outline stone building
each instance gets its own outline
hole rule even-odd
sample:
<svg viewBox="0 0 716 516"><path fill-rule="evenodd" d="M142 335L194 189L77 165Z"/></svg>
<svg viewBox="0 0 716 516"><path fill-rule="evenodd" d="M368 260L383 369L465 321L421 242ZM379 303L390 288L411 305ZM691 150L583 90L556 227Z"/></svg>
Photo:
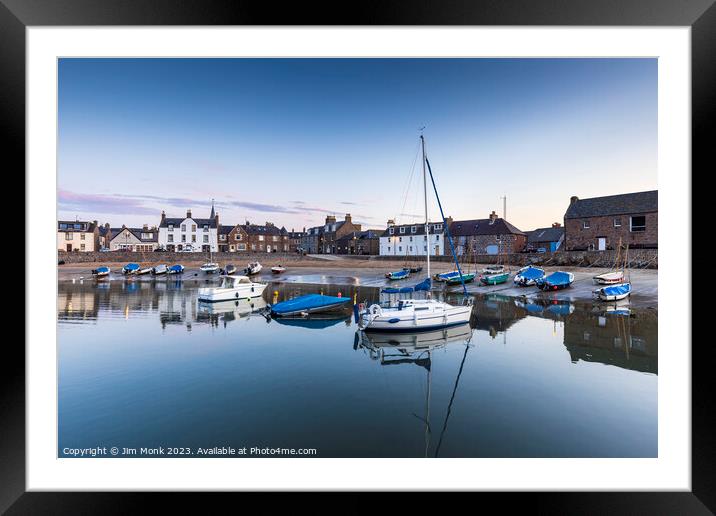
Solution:
<svg viewBox="0 0 716 516"><path fill-rule="evenodd" d="M278 228L272 222L267 222L263 225L252 224L248 221L243 225L235 225L227 234L227 243L229 252L264 252L268 253L283 252L289 252L289 240L288 233L285 228Z"/></svg>
<svg viewBox="0 0 716 516"><path fill-rule="evenodd" d="M337 254L336 244L337 240L351 233L361 231L361 225L352 222L351 214L346 214L343 221L337 221L335 216L327 216L325 222L323 229L323 238L321 247L322 251L318 251L326 254Z"/></svg>
<svg viewBox="0 0 716 516"><path fill-rule="evenodd" d="M487 219L477 219L452 222L449 229L451 234L457 255L477 255L486 254L491 255L516 253L522 251L525 247L527 240L526 234L492 211ZM445 254L451 254L448 244L445 250Z"/></svg>
<svg viewBox="0 0 716 516"><path fill-rule="evenodd" d="M584 199L573 196L564 217L565 235L565 250L601 250L616 249L621 238L622 245L628 245L632 248L658 248L658 190Z"/></svg>
<svg viewBox="0 0 716 516"><path fill-rule="evenodd" d="M425 232L425 223L420 223L396 225L392 219L387 221L387 227L379 238L379 255L384 256L426 256L429 251L429 255L443 255L447 244L444 237L444 222L429 222L429 236ZM448 225L452 222L452 218L448 218Z"/></svg>
<svg viewBox="0 0 716 516"><path fill-rule="evenodd" d="M306 231L305 226L302 231L296 231L292 228L288 233L289 251L293 253L297 252L302 246Z"/></svg>
<svg viewBox="0 0 716 516"><path fill-rule="evenodd" d="M554 252L560 249L564 241L564 229L560 223L554 222L551 227L541 228L526 232L527 236L527 245L525 250L531 252Z"/></svg>
<svg viewBox="0 0 716 516"><path fill-rule="evenodd" d="M336 254L365 255L375 255L379 254L379 242L382 231L378 230L366 230L353 232L343 236L337 240L335 245L336 249Z"/></svg>
<svg viewBox="0 0 716 516"><path fill-rule="evenodd" d="M129 228L125 226L110 229L111 237L109 241L109 250L115 251L152 252L158 247L158 227L149 227L146 223L142 228Z"/></svg>
<svg viewBox="0 0 716 516"><path fill-rule="evenodd" d="M301 239L301 247L307 254L317 254L323 252L324 232L324 226L309 227Z"/></svg>
<svg viewBox="0 0 716 516"><path fill-rule="evenodd" d="M98 221L76 221L58 221L57 240L57 247L58 251L67 252L93 252L99 250L99 234Z"/></svg>
<svg viewBox="0 0 716 516"><path fill-rule="evenodd" d="M217 232L218 238L218 246L219 252L231 252L236 250L234 245L229 244L229 238L231 231L236 227L229 225L220 225Z"/></svg>

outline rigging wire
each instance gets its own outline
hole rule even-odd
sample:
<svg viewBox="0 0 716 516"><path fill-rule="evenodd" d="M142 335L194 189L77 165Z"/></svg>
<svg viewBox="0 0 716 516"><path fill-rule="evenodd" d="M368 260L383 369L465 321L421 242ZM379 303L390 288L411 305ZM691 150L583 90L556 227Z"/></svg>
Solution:
<svg viewBox="0 0 716 516"><path fill-rule="evenodd" d="M403 204L400 211L394 218L397 224L398 219L398 215L405 212L405 208L407 201L408 196L412 182L419 153L420 149L420 142L418 141L416 145L415 155L413 161L408 178L403 190Z"/></svg>

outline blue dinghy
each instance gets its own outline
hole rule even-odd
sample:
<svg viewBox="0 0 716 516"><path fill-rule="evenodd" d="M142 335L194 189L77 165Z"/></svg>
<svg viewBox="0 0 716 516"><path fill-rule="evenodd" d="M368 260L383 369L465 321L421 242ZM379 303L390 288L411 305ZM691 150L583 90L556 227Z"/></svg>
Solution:
<svg viewBox="0 0 716 516"><path fill-rule="evenodd" d="M569 287L574 280L574 276L571 272L557 271L541 279L536 280L536 285L541 289L546 291L563 289Z"/></svg>
<svg viewBox="0 0 716 516"><path fill-rule="evenodd" d="M513 280L514 284L520 286L527 286L534 285L537 281L545 276L544 270L540 268L531 266L526 266L518 271Z"/></svg>
<svg viewBox="0 0 716 516"><path fill-rule="evenodd" d="M110 268L106 266L101 266L96 269L92 270L92 274L98 277L108 276L110 272Z"/></svg>
<svg viewBox="0 0 716 516"><path fill-rule="evenodd" d="M623 299L630 295L631 291L631 283L627 282L621 284L606 286L593 291L596 296L603 301L615 301Z"/></svg>
<svg viewBox="0 0 716 516"><path fill-rule="evenodd" d="M129 263L123 267L123 273L126 274L135 274L140 268L139 264L135 263Z"/></svg>
<svg viewBox="0 0 716 516"><path fill-rule="evenodd" d="M286 316L297 315L307 313L313 313L324 312L338 309L343 307L352 300L348 297L337 297L318 294L309 294L289 300L277 303L271 307L271 314L275 316Z"/></svg>
<svg viewBox="0 0 716 516"><path fill-rule="evenodd" d="M393 272L389 272L384 275L390 280L398 280L407 278L410 274L410 270L408 269L401 269L403 270Z"/></svg>
<svg viewBox="0 0 716 516"><path fill-rule="evenodd" d="M380 291L383 293L393 294L400 293L407 293L419 291L429 291L431 287L431 282L430 278L426 278L426 279L412 287L399 287L401 288L389 287L384 288Z"/></svg>
<svg viewBox="0 0 716 516"><path fill-rule="evenodd" d="M184 270L184 266L180 264L175 264L168 268L167 271L168 274L179 274L183 272Z"/></svg>

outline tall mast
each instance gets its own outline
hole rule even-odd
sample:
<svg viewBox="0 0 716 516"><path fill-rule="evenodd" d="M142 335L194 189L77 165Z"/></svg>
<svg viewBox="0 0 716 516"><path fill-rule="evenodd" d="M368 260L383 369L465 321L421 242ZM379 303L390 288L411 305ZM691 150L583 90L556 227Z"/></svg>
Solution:
<svg viewBox="0 0 716 516"><path fill-rule="evenodd" d="M426 252L427 264L427 274L428 278L431 278L430 269L430 256L431 244L429 236L429 223L428 216L427 193L426 170L426 161L424 137L423 137L422 132L420 136L422 148L422 167L423 171L424 193L425 224L425 231L427 244L426 246L427 254Z"/></svg>

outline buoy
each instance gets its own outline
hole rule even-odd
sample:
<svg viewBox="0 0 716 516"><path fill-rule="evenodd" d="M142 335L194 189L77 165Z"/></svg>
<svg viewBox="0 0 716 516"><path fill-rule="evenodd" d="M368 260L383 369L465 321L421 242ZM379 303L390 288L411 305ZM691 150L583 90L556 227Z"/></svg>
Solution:
<svg viewBox="0 0 716 516"><path fill-rule="evenodd" d="M275 291L274 292L274 296L278 296L279 292L277 290Z"/></svg>
<svg viewBox="0 0 716 516"><path fill-rule="evenodd" d="M342 296L341 292L338 292L337 297L342 297Z"/></svg>

